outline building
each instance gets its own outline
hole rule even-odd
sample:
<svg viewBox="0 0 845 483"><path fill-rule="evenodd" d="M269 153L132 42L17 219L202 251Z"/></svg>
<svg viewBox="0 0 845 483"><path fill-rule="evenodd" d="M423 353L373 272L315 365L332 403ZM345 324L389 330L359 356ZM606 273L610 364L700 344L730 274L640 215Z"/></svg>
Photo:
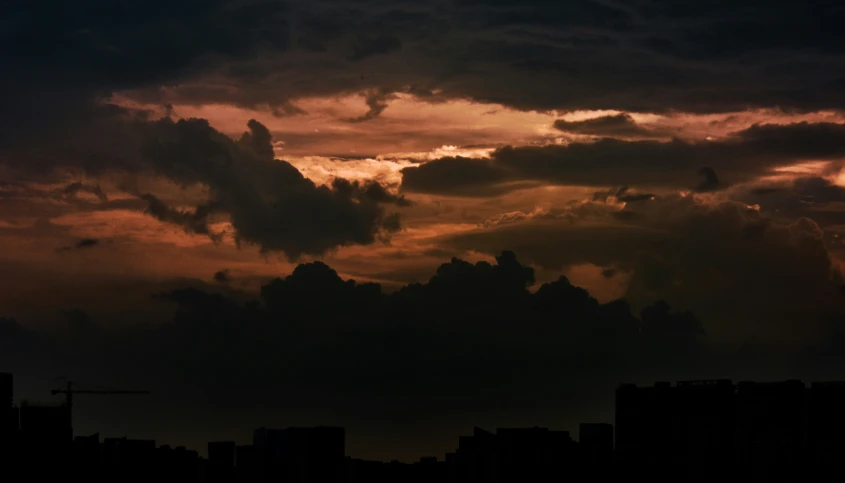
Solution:
<svg viewBox="0 0 845 483"><path fill-rule="evenodd" d="M13 397L14 381L13 375L9 373L0 373L0 409L7 409L13 407L14 403Z"/></svg>
<svg viewBox="0 0 845 483"><path fill-rule="evenodd" d="M730 380L679 381L674 386L667 382L660 382L650 387L639 387L635 385L621 385L616 392L616 447L619 470L623 473L635 473L657 479L672 479L682 474L687 481L707 481L732 469L736 413L736 388Z"/></svg>
<svg viewBox="0 0 845 483"><path fill-rule="evenodd" d="M0 447L6 447L12 444L17 436L19 422L16 408L14 406L14 379L11 373L0 373Z"/></svg>
<svg viewBox="0 0 845 483"><path fill-rule="evenodd" d="M631 384L622 385L616 390L615 431L617 467L622 474L660 480L663 475L676 473L677 468L666 468L667 461L674 466L678 461L678 447L674 444L677 431L675 404L676 393L668 382L658 382L654 386L641 387Z"/></svg>
<svg viewBox="0 0 845 483"><path fill-rule="evenodd" d="M805 417L805 386L802 381L791 381L762 383L758 382L742 382L738 384L737 401L736 460L740 474L748 481L772 481L776 479L801 478L797 475L800 470L804 439Z"/></svg>
<svg viewBox="0 0 845 483"><path fill-rule="evenodd" d="M525 483L545 481L563 481L566 476L574 471L577 459L576 444L572 439L568 431L555 431L545 428L534 427L530 428L499 428L496 433L496 452L498 472L497 481L501 483Z"/></svg>
<svg viewBox="0 0 845 483"><path fill-rule="evenodd" d="M701 482L717 480L732 472L734 465L734 439L736 427L736 386L729 380L677 381L675 388L676 424L677 438L675 442L681 461L686 481Z"/></svg>
<svg viewBox="0 0 845 483"><path fill-rule="evenodd" d="M810 385L807 404L807 440L806 444L808 452L807 462L809 471L817 480L839 468L840 455L845 454L845 400L845 382L818 382Z"/></svg>
<svg viewBox="0 0 845 483"><path fill-rule="evenodd" d="M14 380L12 374L6 373L0 373L0 468L7 468L14 463L16 457L13 453L17 446L17 442L19 425L17 408L13 405L13 398Z"/></svg>
<svg viewBox="0 0 845 483"><path fill-rule="evenodd" d="M113 477L124 482L145 482L154 480L160 470L156 465L158 453L155 440L145 440L124 438L104 438L102 447L103 451L104 475Z"/></svg>
<svg viewBox="0 0 845 483"><path fill-rule="evenodd" d="M172 448L168 446L163 446L157 449L157 477L148 481L172 481L189 483L201 481L202 472L201 461L197 452L188 450L183 446Z"/></svg>
<svg viewBox="0 0 845 483"><path fill-rule="evenodd" d="M236 445L234 441L224 441L220 442L208 442L208 471L209 483L225 482L229 483L233 481L235 477Z"/></svg>
<svg viewBox="0 0 845 483"><path fill-rule="evenodd" d="M579 427L580 466L584 476L588 479L592 479L608 475L613 463L614 441L613 425L605 423L581 423Z"/></svg>
<svg viewBox="0 0 845 483"><path fill-rule="evenodd" d="M496 435L483 429L475 427L472 436L460 436L458 446L454 456L449 458L453 467L450 472L455 483L481 483L492 482L498 474L498 462L496 450Z"/></svg>
<svg viewBox="0 0 845 483"><path fill-rule="evenodd" d="M241 483L254 482L261 481L262 475L260 462L255 445L244 445L242 446L237 446L235 451L236 455L236 482Z"/></svg>
<svg viewBox="0 0 845 483"><path fill-rule="evenodd" d="M101 477L102 461L102 456L99 432L89 436L75 436L73 444L73 463L71 467L80 475L89 475L90 479L95 479Z"/></svg>
<svg viewBox="0 0 845 483"><path fill-rule="evenodd" d="M262 428L254 432L254 445L266 479L275 481L281 479L290 483L330 483L342 481L345 473L345 429L337 427L293 427L281 430Z"/></svg>
<svg viewBox="0 0 845 483"><path fill-rule="evenodd" d="M17 465L20 470L31 476L33 480L42 481L56 476L62 472L66 466L70 464L73 449L72 432L70 425L69 411L66 406L42 405L30 403L23 403L20 408L20 427Z"/></svg>
<svg viewBox="0 0 845 483"><path fill-rule="evenodd" d="M43 405L31 403L23 403L20 409L20 434L24 445L69 445L72 441L72 429L70 425L70 412L66 405Z"/></svg>
<svg viewBox="0 0 845 483"><path fill-rule="evenodd" d="M543 481L561 481L576 471L578 458L577 445L567 431L556 431L541 427L521 428L500 428L494 433L475 427L472 436L460 436L457 451L446 455L446 460L438 474L444 476L446 481L457 483L529 483Z"/></svg>

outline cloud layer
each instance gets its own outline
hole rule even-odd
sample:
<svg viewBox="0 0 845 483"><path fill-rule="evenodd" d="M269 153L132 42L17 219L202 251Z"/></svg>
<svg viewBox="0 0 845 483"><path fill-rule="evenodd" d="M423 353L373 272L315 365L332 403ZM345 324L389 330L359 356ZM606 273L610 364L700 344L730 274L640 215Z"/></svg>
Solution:
<svg viewBox="0 0 845 483"><path fill-rule="evenodd" d="M416 192L466 195L493 194L507 188L507 183L526 182L597 186L632 185L650 188L691 189L697 186L699 190L708 191L731 184L746 182L765 175L772 175L774 168L806 160L837 160L845 156L845 125L830 123L798 123L785 125L756 125L724 139L697 142L677 139L667 142L652 140L627 141L606 137L593 142L576 142L565 145L531 146L510 146L498 149L491 154L489 159L443 158L420 165L403 169L403 189Z"/></svg>
<svg viewBox="0 0 845 483"><path fill-rule="evenodd" d="M244 418L243 411L286 413L309 411L312 417L338 421L352 426L405 428L423 421L450 427L438 444L408 444L392 451L394 456L417 457L415 452L444 451L463 419L529 407L549 415L564 403L577 407L612 387L612 379L642 377L659 372L668 357L679 371L694 371L709 359L700 322L691 314L674 311L664 303L653 304L638 317L624 301L602 304L563 277L530 293L534 269L519 262L512 252L504 252L492 263L472 263L457 259L441 265L427 283L409 285L392 294L384 294L378 285L341 279L333 269L320 262L299 265L291 274L263 285L259 302L207 288L181 288L154 295L155 300L173 306L173 319L129 330L101 329L81 310L64 311L65 330L53 336L30 332L8 319L0 323L1 364L14 361L21 380L39 375L42 367L60 366L80 380L127 381L153 390L166 406L128 426L166 432L182 426L175 419L181 409L214 410L219 427ZM391 451L353 444L352 453ZM116 408L97 416L107 420ZM176 430L175 439L192 437ZM155 396L144 404L157 407Z"/></svg>

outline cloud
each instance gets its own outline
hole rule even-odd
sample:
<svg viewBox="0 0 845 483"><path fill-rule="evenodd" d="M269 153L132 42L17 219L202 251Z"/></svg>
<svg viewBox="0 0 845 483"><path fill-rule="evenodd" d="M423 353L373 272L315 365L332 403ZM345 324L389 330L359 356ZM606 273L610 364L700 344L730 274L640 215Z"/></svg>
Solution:
<svg viewBox="0 0 845 483"><path fill-rule="evenodd" d="M628 186L622 186L617 188L613 188L606 191L602 191L596 192L593 196L593 201L601 201L608 202L611 198L619 202L625 203L630 202L637 202L655 199L656 195L648 193L632 193Z"/></svg>
<svg viewBox="0 0 845 483"><path fill-rule="evenodd" d="M737 201L751 205L759 206L760 210L779 220L787 220L803 217L811 218L824 229L844 223L845 219L841 204L845 199L845 189L837 184L833 178L814 175L798 175L782 179L766 179L734 187L726 191L725 195Z"/></svg>
<svg viewBox="0 0 845 483"><path fill-rule="evenodd" d="M824 233L815 222L807 218L776 221L749 206L735 202L712 202L693 196L674 195L622 206L593 202L574 204L550 217L525 216L522 220L510 223L489 224L469 232L443 236L440 245L448 248L493 254L506 247L518 250L531 262L551 270L587 263L628 273L630 280L627 294L632 303L662 298L677 307L691 310L700 316L714 336L726 341L754 337L775 344L790 344L822 337L827 332L828 313L842 313L844 301L838 293L841 276L828 248Z"/></svg>
<svg viewBox="0 0 845 483"><path fill-rule="evenodd" d="M76 245L77 248L86 248L96 246L99 242L99 240L95 239L86 238L79 241Z"/></svg>
<svg viewBox="0 0 845 483"><path fill-rule="evenodd" d="M127 423L126 414L133 410L123 403L101 409L89 420L81 406L77 425L81 430L118 430L134 434L155 433L163 443L198 445L210 437L181 422L186 414L213 414L208 427L217 437L275 421L273 415L283 411L286 424L341 424L353 434L367 433L365 446L357 436L349 441L351 454L374 452L371 457L408 459L452 449L453 438L469 417L480 424L489 420L518 425L525 411L555 427L574 427L580 420L612 418L612 392L619 381L698 378L717 371L752 370L754 361L742 360L715 344L708 320L657 299L636 310L625 299L602 303L563 276L530 290L536 273L512 252L500 252L493 261L470 262L455 258L439 266L425 283L407 285L388 294L378 285L345 279L322 261L298 265L290 274L263 284L259 300L215 291L212 286L161 289L150 303L170 303L173 318L124 329L96 330L84 310L65 311L61 316L69 329L49 337L12 321L0 319L0 365L12 360L20 381L62 371L88 381L126 381L152 391L148 404L156 404L157 411L141 411ZM390 440L412 429L419 442L397 447ZM766 352L760 357L792 357L798 352ZM753 299L756 290L752 285L740 298ZM773 304L785 291L772 291ZM110 416L121 425L109 428ZM781 330L760 324L758 330ZM559 407L571 408L563 416Z"/></svg>
<svg viewBox="0 0 845 483"><path fill-rule="evenodd" d="M399 215L385 211L385 205L408 206L410 201L375 182L352 182L336 177L330 186L318 185L307 179L291 164L274 158L271 135L265 126L253 120L248 123L248 130L236 141L214 129L203 119L147 119L120 114L100 119L76 141L58 137L49 147L50 151L65 151L65 156L46 160L42 165L25 163L38 152L28 150L15 166L22 171L47 172L58 169L80 170L92 177L120 174L122 190L146 202L146 213L158 220L180 226L188 233L204 235L220 241L222 234L211 229L212 222L226 221L231 224L236 243L257 246L264 253L276 252L294 259L306 254L319 255L341 246L372 243L384 239L401 228ZM169 180L182 188L202 191L204 199L189 202L189 207L174 207L173 203L185 204L185 199L169 193L170 201L157 192L148 192L140 187L138 178L147 176ZM82 185L73 185L64 192L74 193L84 189ZM78 149L78 143L85 141L85 147Z"/></svg>
<svg viewBox="0 0 845 483"><path fill-rule="evenodd" d="M220 234L211 233L208 224L208 216L212 212L214 207L210 205L197 206L193 211L182 211L171 208L153 194L147 193L140 195L140 198L148 203L148 207L144 212L161 221L182 226L186 232L207 235L214 240L220 240Z"/></svg>
<svg viewBox="0 0 845 483"><path fill-rule="evenodd" d="M835 8L817 27L818 15L811 5L782 2L773 7L743 0L730 10L686 8L628 0L614 4L590 0L571 5L552 5L542 0L519 2L448 2L424 6L410 2L394 2L389 9L367 4L352 8L333 0L302 3L269 2L250 7L218 0L186 14L187 9L112 16L115 25L87 24L90 34L67 37L85 24L76 15L51 23L53 31L31 20L16 26L21 30L31 29L42 50L53 44L66 60L62 66L95 78L95 73L119 87L147 84L146 97L199 103L226 102L279 105L291 99L385 88L409 88L423 99L469 99L502 104L526 110L612 109L647 112L726 112L758 107L816 110L842 107L841 80L843 71L838 61L842 36L835 27L844 19ZM149 51L139 48L137 39L157 33L159 37ZM32 47L16 47L16 55L33 54ZM167 27L169 20L180 21L179 32Z"/></svg>
<svg viewBox="0 0 845 483"><path fill-rule="evenodd" d="M173 318L136 328L86 333L78 330L72 337L47 337L15 325L0 325L0 344L33 339L44 345L25 356L16 351L18 376L55 365L88 381L128 380L169 401L157 411L140 416L139 424L173 435L179 409L215 411L215 429L252 418L244 414L265 415L268 409L293 414L306 407L311 415L344 422L352 431L367 427L376 435L384 424L405 426L421 420L450 426L449 438L462 418L492 412L504 415L530 404L543 414L556 412L563 401L579 405L608 390L606 381L655 370L666 356L686 370L708 358L697 319L657 303L639 318L624 301L602 304L563 277L529 292L535 273L511 252L503 252L491 263L454 259L441 265L426 283L409 285L388 295L377 285L344 279L322 261L299 265L290 274L263 285L260 300L244 300L198 288L171 289L157 294L153 301L173 305ZM64 311L64 322L87 328L90 320L83 311ZM410 453L425 450L412 444L404 449ZM551 376L560 384L541 384ZM0 364L10 355L0 351Z"/></svg>
<svg viewBox="0 0 845 483"><path fill-rule="evenodd" d="M701 168L698 172L703 178L702 182L698 186L694 191L701 192L708 192L717 190L720 186L720 182L718 177L715 171L711 168L706 166Z"/></svg>
<svg viewBox="0 0 845 483"><path fill-rule="evenodd" d="M80 240L72 246L64 246L58 249L60 252L76 250L85 249L91 248L99 245L100 241L97 239L89 238L85 238Z"/></svg>
<svg viewBox="0 0 845 483"><path fill-rule="evenodd" d="M605 116L579 121L566 121L561 119L554 121L554 127L558 130L571 133L582 134L605 137L650 137L661 136L660 132L649 129L640 125L628 114L623 113L621 114Z"/></svg>
<svg viewBox="0 0 845 483"><path fill-rule="evenodd" d="M626 185L687 189L692 188L696 171L706 178L697 188L708 192L722 186L748 181L770 172L776 167L804 160L836 160L845 155L845 124L803 122L789 125L757 125L720 140L695 142L676 139L668 142L650 140L628 141L606 138L593 142L584 142L562 145L503 147L492 152L489 159L474 159L447 157L403 169L403 189L416 192L491 195L508 189L507 183L528 182L591 186Z"/></svg>
<svg viewBox="0 0 845 483"><path fill-rule="evenodd" d="M64 189L63 193L69 197L74 197L77 193L82 192L90 193L97 197L100 201L104 203L108 201L108 197L99 185L88 185L81 182L76 182L71 184L70 184Z"/></svg>
<svg viewBox="0 0 845 483"><path fill-rule="evenodd" d="M840 109L845 105L842 83L840 11L827 11L821 27L813 6L784 1L774 6L742 1L729 12L721 8L701 9L627 1L612 5L592 0L571 5L551 5L542 0L519 2L448 2L422 6L412 2L396 2L386 9L373 5L348 6L339 1L241 3L234 0L214 0L199 6L171 6L159 0L117 11L104 0L85 0L75 13L18 2L11 10L0 33L6 78L2 84L0 146L30 142L75 130L74 125L102 113L101 101L116 93L159 104L235 104L285 115L300 113L293 100L365 92L370 109L361 119L376 117L386 106L388 92L407 92L428 103L461 98L533 111L607 109L631 112L734 112L752 108L782 108L788 110Z"/></svg>
<svg viewBox="0 0 845 483"><path fill-rule="evenodd" d="M215 282L222 283L228 283L232 281L232 278L228 269L224 269L214 273L213 277L212 277Z"/></svg>
<svg viewBox="0 0 845 483"><path fill-rule="evenodd" d="M395 94L392 90L384 88L368 90L365 94L366 103L369 109L366 113L360 116L349 119L348 122L357 123L367 121L377 117L389 106L387 101L395 99Z"/></svg>
<svg viewBox="0 0 845 483"><path fill-rule="evenodd" d="M258 245L263 252L280 252L294 259L304 254L321 254L338 246L373 243L388 221L393 228L397 217L388 218L382 203L405 204L404 198L394 196L372 183L363 185L336 179L332 187L315 185L287 162L273 159L269 133L257 122L249 123L250 131L237 143L216 131L203 120L183 120L176 122L165 119L148 125L148 137L141 150L156 172L182 183L201 183L208 187L212 199L187 217L190 222L200 222L199 226L190 225L191 229L206 229L208 213L221 212L228 214L238 242ZM176 221L185 221L183 215Z"/></svg>

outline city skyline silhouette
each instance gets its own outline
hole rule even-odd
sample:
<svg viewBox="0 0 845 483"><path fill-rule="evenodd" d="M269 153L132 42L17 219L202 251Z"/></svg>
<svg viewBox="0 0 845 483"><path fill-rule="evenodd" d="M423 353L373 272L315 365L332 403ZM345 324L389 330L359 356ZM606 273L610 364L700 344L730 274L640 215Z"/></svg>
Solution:
<svg viewBox="0 0 845 483"><path fill-rule="evenodd" d="M0 460L5 471L27 471L34 477L73 475L96 481L128 481L241 482L283 481L301 483L337 483L393 481L475 483L498 482L534 482L569 479L603 481L649 477L655 481L701 482L730 475L743 481L793 481L797 478L819 478L836 471L845 444L840 436L845 425L841 410L845 397L845 382L814 382L809 385L795 380L764 382L717 380L658 382L648 387L625 383L616 388L614 422L580 423L577 437L566 431L538 427L485 429L475 426L470 435L458 436L456 449L443 455L423 456L412 462L365 460L347 454L345 428L325 426L254 429L251 445L222 440L208 441L205 455L194 449L158 444L153 440L74 434L69 403L53 405L14 402L14 375L0 372L3 424L0 428Z"/></svg>

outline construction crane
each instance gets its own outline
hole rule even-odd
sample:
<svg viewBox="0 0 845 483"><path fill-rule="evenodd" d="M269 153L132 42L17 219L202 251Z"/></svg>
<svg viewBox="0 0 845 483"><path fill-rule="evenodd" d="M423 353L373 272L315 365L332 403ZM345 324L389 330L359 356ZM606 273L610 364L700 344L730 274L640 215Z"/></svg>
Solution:
<svg viewBox="0 0 845 483"><path fill-rule="evenodd" d="M125 390L103 389L96 390L90 389L74 389L71 381L68 381L65 388L51 390L52 395L64 394L66 397L66 406L68 410L68 415L72 428L72 418L73 396L76 394L88 394L111 395L144 394L149 394L150 392L146 390Z"/></svg>

